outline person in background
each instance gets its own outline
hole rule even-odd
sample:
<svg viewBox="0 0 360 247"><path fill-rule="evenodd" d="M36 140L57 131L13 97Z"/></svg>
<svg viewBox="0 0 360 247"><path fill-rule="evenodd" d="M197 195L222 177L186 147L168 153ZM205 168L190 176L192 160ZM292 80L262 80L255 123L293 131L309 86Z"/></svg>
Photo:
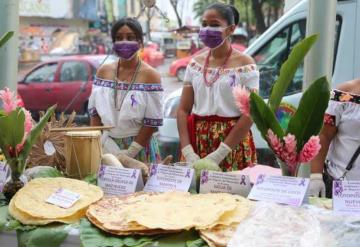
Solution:
<svg viewBox="0 0 360 247"><path fill-rule="evenodd" d="M115 127L108 131L104 132L101 138L104 152L116 155L123 154L144 162L159 162L161 159L157 142L153 134L163 122L162 103L163 90L160 79L160 75L150 66L141 60L138 55L138 51L143 45L143 32L141 26L137 20L132 18L122 18L112 26L111 35L113 43L113 49L119 58L116 62L102 65L99 69L96 76L89 101L89 111L91 118L90 122L91 126L109 125Z"/></svg>
<svg viewBox="0 0 360 247"><path fill-rule="evenodd" d="M221 3L215 3L208 6L202 17L202 25L199 35L202 42L210 49L193 58L187 68L184 80L184 85L177 116L178 127L183 155L187 162L193 163L202 158L214 161L224 171L240 170L256 162L256 152L250 128L252 124L251 118L241 114L236 105L232 92L234 88L239 85L245 86L249 90L258 90L259 84L259 73L252 58L232 48L230 38L239 20L239 14L235 7Z"/></svg>
<svg viewBox="0 0 360 247"><path fill-rule="evenodd" d="M310 195L315 196L319 196L332 198L332 180L337 179L356 180L360 180L360 160L359 156L360 150L360 78L355 80L350 81L340 84L337 89L331 90L331 96L324 120L324 125L321 131L320 136L321 150L311 163L311 169L312 173L310 177ZM352 159L352 167L347 167Z"/></svg>

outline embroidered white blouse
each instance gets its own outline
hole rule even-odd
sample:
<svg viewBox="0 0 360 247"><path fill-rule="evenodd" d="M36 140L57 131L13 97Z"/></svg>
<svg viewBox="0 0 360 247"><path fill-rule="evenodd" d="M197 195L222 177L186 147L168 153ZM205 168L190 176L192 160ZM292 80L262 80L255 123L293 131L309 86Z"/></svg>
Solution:
<svg viewBox="0 0 360 247"><path fill-rule="evenodd" d="M337 133L331 143L328 151L327 158L329 165L328 172L335 178L340 178L344 173L345 169L353 155L355 151L360 145L360 95L352 94L338 90L333 90L331 93L331 97L327 111L326 111L324 123L330 125L337 127ZM353 180L360 180L360 156L356 159L351 170L347 174L346 179Z"/></svg>
<svg viewBox="0 0 360 247"><path fill-rule="evenodd" d="M113 81L99 78L96 78L93 84L92 91L89 101L89 110L90 116L98 115L104 125L116 126L110 130L109 135L114 138L122 138L136 136L141 128L143 126L158 127L162 125L163 119L163 89L161 84L152 84L134 83L129 90L130 83L117 83ZM121 106L120 110L115 108L115 86L116 84L117 96L117 107Z"/></svg>
<svg viewBox="0 0 360 247"><path fill-rule="evenodd" d="M192 59L187 67L184 79L184 82L192 85L194 92L194 103L192 113L201 116L206 116L215 115L223 117L239 117L241 114L237 106L236 106L232 91L235 86L242 85L251 90L259 90L259 73L256 68L256 64L251 64L234 68L226 68L220 72L219 77L211 86L207 86L204 81L203 75L204 67L193 59ZM219 68L208 68L207 78L210 82L215 75L218 69Z"/></svg>

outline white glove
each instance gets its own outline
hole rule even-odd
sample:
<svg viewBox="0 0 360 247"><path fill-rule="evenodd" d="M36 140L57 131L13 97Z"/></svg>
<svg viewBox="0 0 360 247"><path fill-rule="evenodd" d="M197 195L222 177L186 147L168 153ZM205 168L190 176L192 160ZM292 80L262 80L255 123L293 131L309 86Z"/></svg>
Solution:
<svg viewBox="0 0 360 247"><path fill-rule="evenodd" d="M121 150L120 154L124 154L128 156L128 157L135 158L138 154L144 147L142 146L138 143L134 141L133 141L127 150Z"/></svg>
<svg viewBox="0 0 360 247"><path fill-rule="evenodd" d="M220 163L232 150L229 146L222 142L221 142L218 148L213 152L209 154L205 157L205 159L209 159L213 161L217 164L219 165Z"/></svg>
<svg viewBox="0 0 360 247"><path fill-rule="evenodd" d="M191 144L188 144L188 145L184 147L181 151L187 162L193 163L199 160L200 160L200 156L194 152L193 148Z"/></svg>
<svg viewBox="0 0 360 247"><path fill-rule="evenodd" d="M319 193L321 197L325 197L326 193L325 184L323 180L323 175L320 173L314 173L310 175L310 183L309 192L309 196L319 197Z"/></svg>
<svg viewBox="0 0 360 247"><path fill-rule="evenodd" d="M123 152L118 146L113 139L109 136L109 132L108 131L104 131L100 139L101 139L102 149L103 153L110 153L116 156L121 153Z"/></svg>

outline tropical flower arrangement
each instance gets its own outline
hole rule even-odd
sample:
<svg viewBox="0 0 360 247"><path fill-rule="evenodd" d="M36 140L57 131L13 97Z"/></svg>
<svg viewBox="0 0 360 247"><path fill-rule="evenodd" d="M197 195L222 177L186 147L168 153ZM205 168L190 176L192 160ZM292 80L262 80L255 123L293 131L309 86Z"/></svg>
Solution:
<svg viewBox="0 0 360 247"><path fill-rule="evenodd" d="M28 156L34 143L44 127L49 118L57 106L53 106L48 109L46 113L37 124L33 124L30 112L25 109L20 101L16 96L14 92L11 92L7 87L3 90L0 90L0 99L2 102L2 109L0 109L0 148L5 156L6 162L9 166L11 171L11 181L5 184L3 192L5 196L11 197L17 190L23 186L23 183L19 179L25 168L27 156Z"/></svg>
<svg viewBox="0 0 360 247"><path fill-rule="evenodd" d="M233 94L237 105L240 111L246 116L250 116L265 139L277 158L279 162L283 175L290 176L298 176L300 164L309 162L317 155L321 148L319 136L318 135L322 127L325 111L328 105L330 94L329 85L325 76L314 81L304 92L297 109L293 116L291 116L287 126L281 125L275 114L289 85L292 81L298 67L303 60L305 56L317 39L317 34L304 39L295 46L287 59L281 67L279 76L272 89L269 99L267 103L255 92L249 92L245 87L239 86L234 89Z"/></svg>

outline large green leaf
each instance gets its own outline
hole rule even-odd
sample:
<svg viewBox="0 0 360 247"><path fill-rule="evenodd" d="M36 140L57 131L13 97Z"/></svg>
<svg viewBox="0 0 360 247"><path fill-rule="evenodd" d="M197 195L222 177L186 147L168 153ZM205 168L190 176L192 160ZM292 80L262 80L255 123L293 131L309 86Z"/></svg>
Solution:
<svg viewBox="0 0 360 247"><path fill-rule="evenodd" d="M4 206L0 207L0 232L4 230L5 230L6 222L7 224L9 214L8 211L8 206Z"/></svg>
<svg viewBox="0 0 360 247"><path fill-rule="evenodd" d="M304 39L296 45L292 50L288 58L281 67L279 76L277 80L273 86L270 97L268 103L271 109L275 112L281 102L282 98L284 95L295 74L298 67L301 63L308 52L318 38L318 35L313 35Z"/></svg>
<svg viewBox="0 0 360 247"><path fill-rule="evenodd" d="M52 226L48 226L38 227L32 230L28 231L17 230L18 244L19 247L56 247L60 246L67 237L69 232L71 228L67 225L58 225Z"/></svg>
<svg viewBox="0 0 360 247"><path fill-rule="evenodd" d="M162 247L187 247L188 243L192 243L200 238L198 232L194 230L189 230L191 231L184 231L180 233L176 233L165 236L163 238L159 239L157 245L155 246Z"/></svg>
<svg viewBox="0 0 360 247"><path fill-rule="evenodd" d="M25 116L24 112L21 108L17 108L17 109L9 113L9 115L4 116L0 117L0 138L1 142L0 144L3 150L6 150L5 145L9 145L15 148L17 144L19 144L22 142L24 134L24 128Z"/></svg>
<svg viewBox="0 0 360 247"><path fill-rule="evenodd" d="M311 84L308 88L304 93L300 101L299 106L295 114L291 119L288 126L287 133L294 134L297 140L297 148L299 152L301 148L307 142L310 137L314 135L318 135L322 127L323 123L324 114L329 102L330 94L329 89L329 85L326 77L321 77Z"/></svg>
<svg viewBox="0 0 360 247"><path fill-rule="evenodd" d="M13 31L10 31L6 33L0 38L0 48L12 37L14 33Z"/></svg>
<svg viewBox="0 0 360 247"><path fill-rule="evenodd" d="M263 100L260 96L253 92L250 95L250 104L251 114L252 118L261 134L264 139L267 140L266 136L269 129L273 129L271 130L280 138L284 137L284 132L276 118L275 114Z"/></svg>
<svg viewBox="0 0 360 247"><path fill-rule="evenodd" d="M25 161L27 157L30 152L32 147L36 141L38 137L41 133L51 115L53 114L56 108L56 104L48 109L46 113L40 120L37 124L32 130L28 136L25 142L24 148L20 155L19 156L19 160L21 160ZM20 167L19 169L19 173L23 171L24 167ZM22 163L25 164L25 162Z"/></svg>

